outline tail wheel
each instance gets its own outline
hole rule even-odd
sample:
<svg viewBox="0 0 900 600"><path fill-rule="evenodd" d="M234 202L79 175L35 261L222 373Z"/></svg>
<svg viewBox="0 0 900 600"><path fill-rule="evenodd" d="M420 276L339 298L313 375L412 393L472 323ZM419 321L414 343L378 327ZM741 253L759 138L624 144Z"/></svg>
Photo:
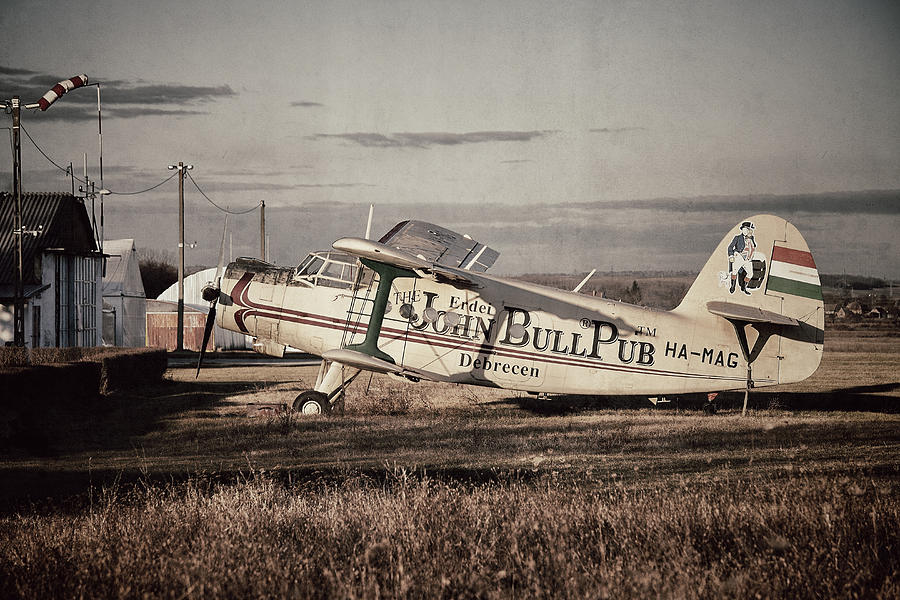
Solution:
<svg viewBox="0 0 900 600"><path fill-rule="evenodd" d="M306 390L295 398L292 408L294 412L304 415L328 415L331 411L331 406L327 396L323 393L312 390Z"/></svg>

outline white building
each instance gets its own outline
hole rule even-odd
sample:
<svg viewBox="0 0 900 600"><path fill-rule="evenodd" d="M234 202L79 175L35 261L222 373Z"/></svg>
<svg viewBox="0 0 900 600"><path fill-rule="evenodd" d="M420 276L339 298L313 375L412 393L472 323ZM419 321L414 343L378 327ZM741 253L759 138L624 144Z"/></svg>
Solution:
<svg viewBox="0 0 900 600"><path fill-rule="evenodd" d="M103 249L107 259L106 272L102 281L103 315L103 341L104 345L131 347L144 347L146 330L146 296L140 273L139 263L133 239L105 240Z"/></svg>
<svg viewBox="0 0 900 600"><path fill-rule="evenodd" d="M22 225L26 233L22 236L23 258L24 320L25 344L29 347L98 346L101 342L102 306L101 292L102 260L88 213L82 200L66 193L28 193L22 195ZM0 192L0 343L14 343L14 302L16 273L18 269L13 195Z"/></svg>

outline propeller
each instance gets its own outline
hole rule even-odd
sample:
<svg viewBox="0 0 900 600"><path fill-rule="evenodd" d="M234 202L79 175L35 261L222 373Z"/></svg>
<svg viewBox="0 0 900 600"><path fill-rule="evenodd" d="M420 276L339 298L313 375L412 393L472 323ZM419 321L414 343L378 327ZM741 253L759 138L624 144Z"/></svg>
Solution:
<svg viewBox="0 0 900 600"><path fill-rule="evenodd" d="M205 324L204 333L197 366L197 371L195 377L199 377L199 374L208 343L215 323L216 310L221 290L221 283L224 261L225 243L228 219L226 214L220 250L219 260L214 281L204 287L201 293L203 299L211 303Z"/></svg>

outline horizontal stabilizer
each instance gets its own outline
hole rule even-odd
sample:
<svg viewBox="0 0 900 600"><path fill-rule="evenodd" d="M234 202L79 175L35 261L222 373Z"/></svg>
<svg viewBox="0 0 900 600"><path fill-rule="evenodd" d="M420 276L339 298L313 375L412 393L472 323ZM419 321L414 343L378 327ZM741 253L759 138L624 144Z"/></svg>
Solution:
<svg viewBox="0 0 900 600"><path fill-rule="evenodd" d="M786 326L798 326L799 322L795 319L777 313L752 306L722 301L712 301L707 303L707 308L710 313L723 317L729 320L733 320L752 323L768 323Z"/></svg>

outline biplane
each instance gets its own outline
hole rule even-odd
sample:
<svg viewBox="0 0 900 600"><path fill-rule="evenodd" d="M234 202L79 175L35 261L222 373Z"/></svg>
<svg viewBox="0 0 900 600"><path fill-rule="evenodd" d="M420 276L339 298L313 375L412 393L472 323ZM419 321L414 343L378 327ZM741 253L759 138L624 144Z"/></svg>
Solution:
<svg viewBox="0 0 900 600"><path fill-rule="evenodd" d="M312 252L296 267L281 267L248 257L231 262L203 292L211 307L198 373L212 323L255 337L256 350L281 357L288 346L322 358L315 386L297 396L292 409L305 414L328 414L346 387L362 371L388 374L414 381L424 380L493 387L541 394L638 395L654 396L737 390L801 381L816 371L823 353L824 310L818 273L806 241L794 226L777 216L757 215L744 220L724 237L680 303L669 312L486 274L500 254L480 242L433 224L417 221L400 222L378 241L350 236L336 240L331 250Z"/></svg>

